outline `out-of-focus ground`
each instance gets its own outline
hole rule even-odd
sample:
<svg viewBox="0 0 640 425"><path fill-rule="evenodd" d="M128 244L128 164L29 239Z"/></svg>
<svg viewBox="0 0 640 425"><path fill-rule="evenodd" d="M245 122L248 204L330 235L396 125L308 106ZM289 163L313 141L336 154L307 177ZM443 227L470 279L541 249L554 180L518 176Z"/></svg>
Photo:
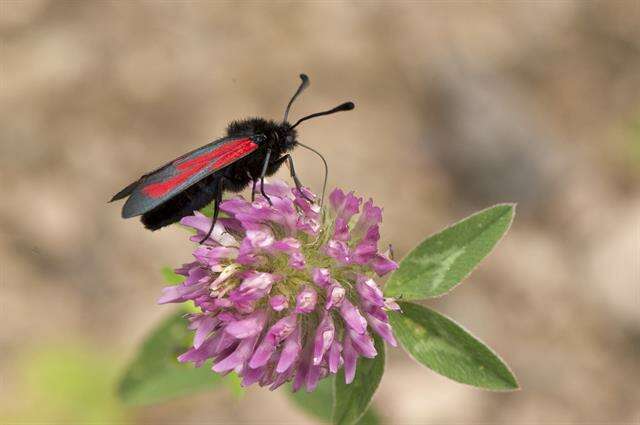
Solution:
<svg viewBox="0 0 640 425"><path fill-rule="evenodd" d="M357 110L307 123L300 130L302 141L323 151L330 164L330 186L339 185L372 197L385 208L383 235L400 257L425 236L473 212L501 201L518 201L518 216L509 235L465 283L446 297L427 303L459 321L500 353L518 375L523 390L507 394L485 392L451 382L415 364L399 350L393 350L375 405L387 423L498 423L503 424L618 423L639 421L640 397L640 1L352 3L78 2L0 1L1 62L0 143L0 422L269 423L314 423L289 405L285 395L252 387L240 401L223 390L140 409L125 409L112 396L113 382L147 330L171 309L154 304L163 284L159 268L188 260L191 248L180 228L147 233L137 220L120 220L120 205L105 204L112 194L143 172L222 134L228 120L253 115L279 118L302 70L311 76L312 86L293 107L294 118L353 98ZM306 151L294 152L302 181L319 191L322 177L320 162Z"/></svg>

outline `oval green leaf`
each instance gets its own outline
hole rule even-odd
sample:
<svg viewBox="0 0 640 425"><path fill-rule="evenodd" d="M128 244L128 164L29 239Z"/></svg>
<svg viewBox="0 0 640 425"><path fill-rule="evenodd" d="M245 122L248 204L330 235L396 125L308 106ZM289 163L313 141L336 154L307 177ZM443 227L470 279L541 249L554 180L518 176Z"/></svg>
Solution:
<svg viewBox="0 0 640 425"><path fill-rule="evenodd" d="M182 364L177 361L177 356L186 351L190 345L193 337L191 332L187 327L188 323L184 317L184 310L173 314L152 331L142 345L134 359L127 367L118 387L118 394L121 400L127 404L134 405L141 405L157 403L195 392L207 390L217 387L222 383L222 377L211 371L209 362L197 369L191 364Z"/></svg>
<svg viewBox="0 0 640 425"><path fill-rule="evenodd" d="M305 412L315 417L324 423L329 423L332 419L333 398L334 384L334 377L332 375L319 382L317 387L313 392L308 393L303 390L294 393L289 390L289 395L294 403ZM356 424L361 425L379 425L381 420L372 407L369 408Z"/></svg>
<svg viewBox="0 0 640 425"><path fill-rule="evenodd" d="M385 295L408 300L417 300L439 296L449 291L464 279L493 248L509 228L512 222L515 208L515 204L500 204L477 213L426 239L415 248L400 262L399 267L390 277L385 286Z"/></svg>
<svg viewBox="0 0 640 425"><path fill-rule="evenodd" d="M374 334L374 342L376 350L378 354L375 358L369 359L361 357L358 359L355 378L351 384L347 385L345 382L344 369L340 369L335 378L334 387L333 423L337 425L348 425L358 423L362 418L370 404L373 396L379 385L384 371L385 361L385 346L383 340Z"/></svg>
<svg viewBox="0 0 640 425"><path fill-rule="evenodd" d="M485 389L506 391L517 389L518 385L516 379L505 363L489 348L449 318L425 307L412 303L400 302L402 313L391 312L390 320L395 335L402 346L415 360L438 373L458 382L471 385Z"/></svg>

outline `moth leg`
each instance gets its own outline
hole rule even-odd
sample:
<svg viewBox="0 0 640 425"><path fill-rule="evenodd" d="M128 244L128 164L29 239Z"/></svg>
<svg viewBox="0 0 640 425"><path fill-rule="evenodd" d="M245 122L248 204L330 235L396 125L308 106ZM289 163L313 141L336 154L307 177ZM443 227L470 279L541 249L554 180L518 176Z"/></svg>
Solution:
<svg viewBox="0 0 640 425"><path fill-rule="evenodd" d="M251 201L254 202L255 200L255 196L257 181L258 181L257 179L253 179L252 182L252 190Z"/></svg>
<svg viewBox="0 0 640 425"><path fill-rule="evenodd" d="M260 188L262 196L269 202L269 205L273 205L271 200L270 199L266 194L264 190L264 179L268 168L270 156L271 156L271 149L268 149L267 152L263 165L261 174L260 176L261 188Z"/></svg>
<svg viewBox="0 0 640 425"><path fill-rule="evenodd" d="M214 229L219 213L220 208L219 208L222 197L223 187L223 179L222 177L218 180L217 189L214 201L214 209L212 218L212 222L210 228L208 232L205 237L198 243L202 245L211 235Z"/></svg>
<svg viewBox="0 0 640 425"><path fill-rule="evenodd" d="M252 181L251 200L252 204L255 200L255 191L257 182L257 178L254 178L252 174L248 171L247 170L247 175L250 180Z"/></svg>
<svg viewBox="0 0 640 425"><path fill-rule="evenodd" d="M290 171L290 174L298 191L303 198L312 204L315 202L309 198L302 189L302 184L299 179L295 171L293 160L290 154L286 154L277 161L282 162L287 160Z"/></svg>

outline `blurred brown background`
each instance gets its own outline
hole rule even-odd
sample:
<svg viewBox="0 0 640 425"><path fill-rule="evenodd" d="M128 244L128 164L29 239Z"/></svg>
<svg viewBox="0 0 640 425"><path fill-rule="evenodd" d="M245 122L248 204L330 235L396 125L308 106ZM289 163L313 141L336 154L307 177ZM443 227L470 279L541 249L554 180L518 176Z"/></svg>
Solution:
<svg viewBox="0 0 640 425"><path fill-rule="evenodd" d="M137 220L120 220L120 205L106 205L111 195L144 171L223 134L227 121L251 115L279 118L303 71L311 75L312 85L293 108L293 118L352 99L358 104L355 112L319 119L300 128L301 140L323 152L330 163L330 184L357 190L386 207L383 234L401 256L425 236L473 212L501 201L517 201L519 213L512 231L470 279L445 298L427 303L459 321L500 353L519 376L523 391L507 394L485 392L451 382L414 364L399 350L393 351L375 404L388 424L456 423L545 424L566 423L638 423L640 400L640 53L640 1L342 3L338 2L83 2L2 0L0 18L1 47L0 158L0 347L0 422L112 423L314 423L289 404L285 395L251 387L240 401L222 390L151 407L126 409L115 401L112 385L146 331L171 309L154 304L164 284L158 269L188 260L191 248L180 228L147 233ZM303 150L294 153L303 182L319 191L322 175L319 160Z"/></svg>

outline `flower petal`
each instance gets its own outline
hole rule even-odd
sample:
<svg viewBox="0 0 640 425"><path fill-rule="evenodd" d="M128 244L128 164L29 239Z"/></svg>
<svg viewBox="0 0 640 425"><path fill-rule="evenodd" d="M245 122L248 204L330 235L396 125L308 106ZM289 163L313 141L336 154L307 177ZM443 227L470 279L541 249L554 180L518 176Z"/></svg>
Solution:
<svg viewBox="0 0 640 425"><path fill-rule="evenodd" d="M312 364L318 366L322 361L325 354L333 342L335 333L335 327L331 315L325 312L322 320L317 328L314 340L314 344Z"/></svg>
<svg viewBox="0 0 640 425"><path fill-rule="evenodd" d="M387 342L394 347L397 347L397 343L391 327L389 323L381 320L378 318L370 314L365 315L369 324L374 331Z"/></svg>
<svg viewBox="0 0 640 425"><path fill-rule="evenodd" d="M359 354L363 356L369 358L374 358L377 354L373 341L371 337L368 333L360 334L357 333L352 330L349 330L349 335L354 347Z"/></svg>
<svg viewBox="0 0 640 425"><path fill-rule="evenodd" d="M287 308L288 306L288 302L287 298L283 295L274 295L269 299L269 303L271 307L273 310L278 312L283 310Z"/></svg>
<svg viewBox="0 0 640 425"><path fill-rule="evenodd" d="M220 373L230 371L243 364L250 356L257 337L249 338L243 339L234 351L226 357L215 364L212 368L213 371Z"/></svg>
<svg viewBox="0 0 640 425"><path fill-rule="evenodd" d="M363 209L355 225L352 233L354 237L359 238L367 232L372 226L376 226L380 224L382 220L382 209L374 205L372 199L370 199L363 204Z"/></svg>
<svg viewBox="0 0 640 425"><path fill-rule="evenodd" d="M395 261L391 260L386 256L381 254L377 254L370 263L375 272L381 277L392 271L396 270L398 268L398 264Z"/></svg>
<svg viewBox="0 0 640 425"><path fill-rule="evenodd" d="M197 211L195 211L193 216L188 216L184 217L180 220L180 224L197 230L199 234L199 240L208 233L211 226L211 220L212 219ZM212 240L223 246L238 246L237 240L230 234L226 231L225 227L222 223L222 221L217 221L211 234L208 240Z"/></svg>
<svg viewBox="0 0 640 425"><path fill-rule="evenodd" d="M357 279L356 288L357 291L362 298L364 300L372 304L382 307L385 305L384 297L382 292L374 280L366 276L362 275L358 275Z"/></svg>
<svg viewBox="0 0 640 425"><path fill-rule="evenodd" d="M300 326L297 326L293 333L288 336L284 342L284 345L276 368L276 372L283 373L289 369L297 359L301 350L301 333Z"/></svg>
<svg viewBox="0 0 640 425"><path fill-rule="evenodd" d="M256 335L260 333L264 327L266 315L262 310L259 310L244 319L230 322L225 326L225 332L238 339L245 339Z"/></svg>
<svg viewBox="0 0 640 425"><path fill-rule="evenodd" d="M329 196L330 204L336 217L342 218L348 222L353 215L358 213L360 204L362 200L354 196L353 192L346 194L340 189L334 189Z"/></svg>
<svg viewBox="0 0 640 425"><path fill-rule="evenodd" d="M331 282L331 277L330 272L328 268L321 268L315 267L312 271L312 276L313 282L319 285L324 287L328 286Z"/></svg>
<svg viewBox="0 0 640 425"><path fill-rule="evenodd" d="M315 290L308 286L304 286L302 290L298 294L296 298L296 306L295 313L310 313L314 311L317 299L317 294Z"/></svg>
<svg viewBox="0 0 640 425"><path fill-rule="evenodd" d="M327 288L327 301L325 307L326 310L329 310L334 307L339 307L342 303L346 294L346 290L339 284L337 283L332 285Z"/></svg>
<svg viewBox="0 0 640 425"><path fill-rule="evenodd" d="M340 217L335 220L334 227L333 239L341 241L349 241L350 237L348 221L341 217Z"/></svg>
<svg viewBox="0 0 640 425"><path fill-rule="evenodd" d="M349 327L359 334L363 334L366 332L367 324L366 320L361 314L358 310L348 299L344 299L339 307L341 315Z"/></svg>
<svg viewBox="0 0 640 425"><path fill-rule="evenodd" d="M329 350L328 362L329 368L330 373L337 373L339 368L341 364L341 357L342 345L335 338Z"/></svg>
<svg viewBox="0 0 640 425"><path fill-rule="evenodd" d="M194 348L199 348L211 332L216 326L219 322L218 318L214 318L204 315L203 315L194 322L196 325L196 331L193 344Z"/></svg>
<svg viewBox="0 0 640 425"><path fill-rule="evenodd" d="M345 335L343 349L344 368L345 374L345 383L350 384L353 380L355 376L357 359L358 354L353 346L351 339L348 335Z"/></svg>

